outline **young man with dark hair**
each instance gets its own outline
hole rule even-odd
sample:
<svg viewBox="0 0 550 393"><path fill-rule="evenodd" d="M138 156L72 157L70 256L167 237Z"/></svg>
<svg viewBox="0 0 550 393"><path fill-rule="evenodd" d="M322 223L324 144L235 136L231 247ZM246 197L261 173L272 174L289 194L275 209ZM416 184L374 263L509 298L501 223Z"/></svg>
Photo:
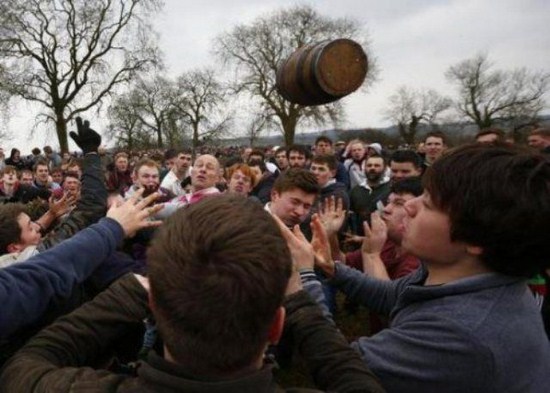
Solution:
<svg viewBox="0 0 550 393"><path fill-rule="evenodd" d="M34 180L34 175L32 171L28 169L24 169L22 170L21 170L18 177L19 179L20 184L24 184L32 187Z"/></svg>
<svg viewBox="0 0 550 393"><path fill-rule="evenodd" d="M424 178L425 191L422 196L406 202L407 217L402 242L403 248L423 261L423 267L414 273L395 281L382 281L362 274L341 264L326 263L319 266L332 278L332 282L355 300L391 317L390 327L371 337L359 339L355 344L365 362L370 366L388 391L413 392L547 392L550 372L550 344L545 333L539 309L527 286L527 278L550 267L550 243L547 238L550 231L550 159L513 146L487 146L476 144L459 148L441 157L427 171Z"/></svg>
<svg viewBox="0 0 550 393"><path fill-rule="evenodd" d="M176 152L171 169L162 180L161 187L170 191L176 196L184 195L185 193L181 184L185 178L190 176L192 157L191 151L187 149L183 149Z"/></svg>
<svg viewBox="0 0 550 393"><path fill-rule="evenodd" d="M107 194L105 187L99 158L97 154L97 148L101 142L101 136L90 128L88 122L82 123L81 119L77 117L78 134L72 132L71 136L81 148L84 154L84 172L82 178L81 197L72 213L51 232L47 236L42 237L40 225L33 222L25 212L20 211L17 217L7 211L0 212L0 227L19 228L19 233L13 232L13 236L3 239L4 243L0 250L0 254L9 254L1 256L5 265L24 261L31 256L43 251L74 235L75 233L100 219L105 214ZM48 223L52 222L58 217L48 217Z"/></svg>
<svg viewBox="0 0 550 393"><path fill-rule="evenodd" d="M474 140L478 143L484 143L489 144L500 143L504 142L505 136L504 132L500 129L495 127L490 127L488 128L482 128L476 135Z"/></svg>
<svg viewBox="0 0 550 393"><path fill-rule="evenodd" d="M529 146L538 150L544 153L550 154L550 127L544 128L538 128L532 131L531 132L528 137L528 144Z"/></svg>
<svg viewBox="0 0 550 393"><path fill-rule="evenodd" d="M129 164L129 157L127 153L123 152L118 152L114 157L113 168L108 172L106 181L107 187L110 191L118 191L122 196L133 184L132 175L132 171Z"/></svg>
<svg viewBox="0 0 550 393"><path fill-rule="evenodd" d="M349 210L349 198L346 185L336 180L335 178L338 162L334 155L316 155L312 160L310 170L316 177L320 189L319 202L323 203L326 198L333 197L337 199L341 199L345 210Z"/></svg>
<svg viewBox="0 0 550 393"><path fill-rule="evenodd" d="M271 202L265 205L266 210L275 215L289 227L299 224L307 218L320 190L316 177L312 173L307 170L299 168L291 168L276 179L271 192Z"/></svg>
<svg viewBox="0 0 550 393"><path fill-rule="evenodd" d="M275 152L275 161L280 171L282 172L288 169L290 167L289 166L286 147L282 146L284 147L279 147Z"/></svg>
<svg viewBox="0 0 550 393"><path fill-rule="evenodd" d="M327 155L336 157L333 148L333 142L329 137L325 136L319 136L315 142L315 156ZM349 176L347 172L346 168L343 163L336 159L336 171L334 177L336 181L345 185L347 190L349 189L350 183Z"/></svg>
<svg viewBox="0 0 550 393"><path fill-rule="evenodd" d="M51 181L49 174L49 170L48 163L44 160L40 160L34 164L33 169L34 175L34 179L33 186L38 189L43 190L47 190L51 192L60 189L60 185Z"/></svg>
<svg viewBox="0 0 550 393"><path fill-rule="evenodd" d="M260 161L264 163L266 167L266 168L270 173L275 174L279 172L279 168L273 163L266 160L265 154L263 150L259 149L253 149L248 158L247 163L249 164L253 161Z"/></svg>
<svg viewBox="0 0 550 393"><path fill-rule="evenodd" d="M383 392L375 378L337 330L322 314L320 309L304 292L291 259L313 261L312 249L293 247L291 253L276 222L256 203L241 197L227 195L208 199L177 212L160 230L149 251L149 281L129 275L77 311L59 320L36 337L8 363L2 375L2 389L6 391L28 391L32 389L58 391L68 391L93 386L94 391L195 392L314 392L318 390L294 388L287 391L277 386L273 378L273 366L265 362L264 353L268 345L279 341L284 327L311 371L316 385L321 389L336 392ZM163 341L164 357L151 350L146 360L139 363L136 376L112 374L106 371L83 368L112 346L125 332L126 327L139 322L146 316L148 299Z"/></svg>
<svg viewBox="0 0 550 393"><path fill-rule="evenodd" d="M427 167L433 164L434 161L440 157L447 148L447 140L446 136L443 132L439 131L428 132L424 140L425 158L424 166Z"/></svg>
<svg viewBox="0 0 550 393"><path fill-rule="evenodd" d="M422 172L422 159L417 153L412 150L397 150L390 156L390 177L393 182L399 181L406 178L420 176Z"/></svg>
<svg viewBox="0 0 550 393"><path fill-rule="evenodd" d="M50 191L38 189L29 184L25 184L20 181L18 181L16 168L8 165L4 168L0 185L0 203L16 202L27 203L37 198L47 200L50 195ZM31 177L31 184L32 182L32 175Z"/></svg>
<svg viewBox="0 0 550 393"><path fill-rule="evenodd" d="M311 153L305 146L301 145L293 145L287 148L287 157L290 168L307 168L308 165L311 158Z"/></svg>

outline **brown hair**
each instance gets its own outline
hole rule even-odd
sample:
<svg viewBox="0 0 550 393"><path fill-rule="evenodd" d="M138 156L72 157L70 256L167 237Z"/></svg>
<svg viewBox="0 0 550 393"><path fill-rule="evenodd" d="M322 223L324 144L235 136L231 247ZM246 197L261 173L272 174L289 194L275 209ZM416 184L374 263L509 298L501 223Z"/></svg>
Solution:
<svg viewBox="0 0 550 393"><path fill-rule="evenodd" d="M273 185L272 190L277 192L280 194L285 191L288 191L294 189L299 189L308 194L319 194L320 189L315 176L308 170L301 168L289 168L287 171L279 175Z"/></svg>
<svg viewBox="0 0 550 393"><path fill-rule="evenodd" d="M446 135L441 131L432 131L427 133L424 139L424 143L430 137L438 138L442 139L443 145L448 145L448 139Z"/></svg>
<svg viewBox="0 0 550 393"><path fill-rule="evenodd" d="M232 373L250 365L263 351L268 339L269 330L277 310L281 305L291 272L290 253L275 222L260 204L238 196L223 195L205 199L184 209L180 209L165 222L148 251L149 275L155 317L165 344L174 360L185 367L191 374L204 376L221 375Z"/></svg>
<svg viewBox="0 0 550 393"><path fill-rule="evenodd" d="M7 247L10 244L19 242L21 237L21 227L19 226L18 219L21 213L26 213L26 208L24 204L18 203L0 204L0 254L2 255L8 253Z"/></svg>
<svg viewBox="0 0 550 393"><path fill-rule="evenodd" d="M312 159L312 163L314 163L323 165L327 165L330 171L331 170L336 170L338 166L338 163L334 155L317 155Z"/></svg>
<svg viewBox="0 0 550 393"><path fill-rule="evenodd" d="M494 134L497 136L496 140L500 142L504 141L505 134L501 129L494 127L490 127L488 128L484 128L479 130L477 134L475 136L475 140L482 136Z"/></svg>
<svg viewBox="0 0 550 393"><path fill-rule="evenodd" d="M502 144L494 145L472 144L449 151L428 168L423 178L425 188L429 193L435 206L449 215L451 226L451 240L460 241L484 248L480 258L492 270L509 275L529 277L550 266L550 244L549 240L550 226L550 159L541 154L534 153L524 148Z"/></svg>
<svg viewBox="0 0 550 393"><path fill-rule="evenodd" d="M138 161L135 165L135 166L133 170L135 175L137 175L137 174L141 168L141 167L146 166L148 167L155 168L160 171L159 164L155 161L151 159L147 158L143 158Z"/></svg>
<svg viewBox="0 0 550 393"><path fill-rule="evenodd" d="M546 138L550 138L550 128L548 127L544 127L546 128L538 128L530 132L529 136L533 135L537 135Z"/></svg>

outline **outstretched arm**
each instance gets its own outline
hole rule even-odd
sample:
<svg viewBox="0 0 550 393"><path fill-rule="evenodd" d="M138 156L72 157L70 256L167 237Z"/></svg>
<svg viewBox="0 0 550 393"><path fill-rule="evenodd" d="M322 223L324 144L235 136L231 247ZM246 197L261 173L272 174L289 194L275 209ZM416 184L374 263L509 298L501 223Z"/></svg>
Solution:
<svg viewBox="0 0 550 393"><path fill-rule="evenodd" d="M81 197L76 206L67 219L56 227L53 232L44 238L38 247L39 251L45 250L72 236L79 231L96 222L105 215L108 195L104 182L104 178L100 158L96 152L101 143L101 137L97 132L90 128L87 121L82 124L82 119L77 118L78 133L71 132L71 136L82 150L84 154Z"/></svg>

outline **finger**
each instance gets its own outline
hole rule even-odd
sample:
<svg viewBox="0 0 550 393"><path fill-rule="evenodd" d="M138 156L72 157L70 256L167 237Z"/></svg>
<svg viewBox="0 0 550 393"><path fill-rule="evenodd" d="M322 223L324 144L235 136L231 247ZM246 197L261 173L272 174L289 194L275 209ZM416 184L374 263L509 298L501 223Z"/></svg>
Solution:
<svg viewBox="0 0 550 393"><path fill-rule="evenodd" d="M76 121L78 132L79 130L79 133L82 128L82 119L79 115L77 118L76 116Z"/></svg>
<svg viewBox="0 0 550 393"><path fill-rule="evenodd" d="M342 212L343 210L343 200L342 198L338 198L336 206L336 211L338 212Z"/></svg>
<svg viewBox="0 0 550 393"><path fill-rule="evenodd" d="M371 228L369 225L370 224L366 221L364 221L363 224L364 231L365 237L370 237L372 235Z"/></svg>
<svg viewBox="0 0 550 393"><path fill-rule="evenodd" d="M136 208L142 210L153 202L158 198L160 194L157 192L155 192L144 198L136 204Z"/></svg>
<svg viewBox="0 0 550 393"><path fill-rule="evenodd" d="M298 224L297 224L293 227L293 231L292 231L298 240L308 242L301 230Z"/></svg>
<svg viewBox="0 0 550 393"><path fill-rule="evenodd" d="M72 131L69 134L72 139L76 142L78 141L78 134Z"/></svg>
<svg viewBox="0 0 550 393"><path fill-rule="evenodd" d="M372 229L375 229L380 230L383 228L384 224L383 220L381 218L380 214L377 212L373 212L371 215L371 225Z"/></svg>
<svg viewBox="0 0 550 393"><path fill-rule="evenodd" d="M335 197L336 196L331 196L329 204L329 210L330 212L334 212L337 205L337 201ZM340 199L337 200L340 201Z"/></svg>
<svg viewBox="0 0 550 393"><path fill-rule="evenodd" d="M314 236L317 235L324 239L326 238L326 232L324 228L324 227L316 214L315 213L312 217L311 224L310 224Z"/></svg>
<svg viewBox="0 0 550 393"><path fill-rule="evenodd" d="M90 126L90 125L89 121L85 120L87 121L84 121L84 128L85 130L89 130Z"/></svg>
<svg viewBox="0 0 550 393"><path fill-rule="evenodd" d="M163 223L163 221L161 220L156 220L152 221L146 221L144 227L158 227L162 225Z"/></svg>
<svg viewBox="0 0 550 393"><path fill-rule="evenodd" d="M294 236L292 233L282 221L279 217L273 214L271 216L279 227L283 236L287 241L294 238Z"/></svg>
<svg viewBox="0 0 550 393"><path fill-rule="evenodd" d="M140 187L135 193L134 192L126 202L132 205L136 205L141 197L144 191L144 187Z"/></svg>

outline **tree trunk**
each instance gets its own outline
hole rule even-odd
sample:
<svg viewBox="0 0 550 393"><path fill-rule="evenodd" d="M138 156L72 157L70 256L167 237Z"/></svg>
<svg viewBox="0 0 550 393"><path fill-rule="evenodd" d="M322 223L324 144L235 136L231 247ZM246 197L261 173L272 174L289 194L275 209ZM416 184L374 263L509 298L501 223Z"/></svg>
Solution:
<svg viewBox="0 0 550 393"><path fill-rule="evenodd" d="M161 128L157 128L156 132L157 134L157 146L158 148L162 148L163 147L163 143L162 132Z"/></svg>
<svg viewBox="0 0 550 393"><path fill-rule="evenodd" d="M295 131L297 122L297 118L295 117L290 116L285 119L281 119L283 130L285 146L290 146L294 144Z"/></svg>
<svg viewBox="0 0 550 393"><path fill-rule="evenodd" d="M69 151L68 147L67 130L67 123L62 112L60 113L56 113L56 131L60 147L61 154L65 153Z"/></svg>
<svg viewBox="0 0 550 393"><path fill-rule="evenodd" d="M193 124L193 130L192 149L192 157L195 158L196 156L196 150L199 144L199 133L198 124Z"/></svg>

